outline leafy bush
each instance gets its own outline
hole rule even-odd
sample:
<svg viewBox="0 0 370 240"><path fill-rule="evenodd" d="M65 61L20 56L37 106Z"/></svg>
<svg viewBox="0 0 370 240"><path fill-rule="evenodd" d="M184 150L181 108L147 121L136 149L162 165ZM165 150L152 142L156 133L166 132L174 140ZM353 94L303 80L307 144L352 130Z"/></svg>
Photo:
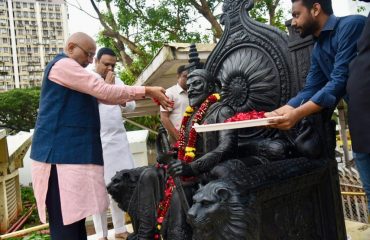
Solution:
<svg viewBox="0 0 370 240"><path fill-rule="evenodd" d="M16 89L5 92L0 92L0 127L6 128L17 131L28 131L34 127L37 116L37 111L39 104L40 93L40 89L36 88L31 89Z"/></svg>

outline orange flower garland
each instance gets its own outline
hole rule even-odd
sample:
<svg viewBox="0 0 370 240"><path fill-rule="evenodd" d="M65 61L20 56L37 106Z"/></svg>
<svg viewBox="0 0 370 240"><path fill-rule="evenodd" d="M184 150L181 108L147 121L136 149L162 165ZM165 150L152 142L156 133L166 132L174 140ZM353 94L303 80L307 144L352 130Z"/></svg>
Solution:
<svg viewBox="0 0 370 240"><path fill-rule="evenodd" d="M191 163L195 157L196 147L197 134L193 126L196 123L200 123L203 119L205 114L211 105L216 102L220 100L220 96L218 93L214 93L207 98L201 105L197 111L191 123L191 129L189 134L188 139L187 145L185 145L185 137L186 127L194 110L193 108L189 106L187 107L183 117L179 133L180 134L178 142L179 149L178 150L178 159L182 161L187 163ZM164 199L160 203L157 212L157 231L153 238L156 240L161 239L160 232L164 218L169 208L172 195L175 185L172 177L171 176L167 179Z"/></svg>

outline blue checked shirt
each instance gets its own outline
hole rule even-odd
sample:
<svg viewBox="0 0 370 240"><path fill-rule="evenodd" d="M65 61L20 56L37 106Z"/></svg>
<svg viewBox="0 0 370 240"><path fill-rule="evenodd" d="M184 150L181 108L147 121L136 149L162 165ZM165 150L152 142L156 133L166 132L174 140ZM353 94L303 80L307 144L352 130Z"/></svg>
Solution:
<svg viewBox="0 0 370 240"><path fill-rule="evenodd" d="M363 16L357 15L342 17L338 17L331 15L322 30L318 38L316 38L311 58L311 64L304 88L294 97L287 104L295 108L310 100L324 108L333 108L345 94L349 64L357 53L357 41L360 36L364 26L366 18Z"/></svg>

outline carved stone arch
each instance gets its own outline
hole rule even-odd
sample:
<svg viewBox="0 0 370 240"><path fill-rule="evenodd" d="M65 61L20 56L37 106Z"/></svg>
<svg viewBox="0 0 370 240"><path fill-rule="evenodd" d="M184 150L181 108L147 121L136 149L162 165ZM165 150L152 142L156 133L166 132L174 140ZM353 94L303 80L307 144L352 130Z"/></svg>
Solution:
<svg viewBox="0 0 370 240"><path fill-rule="evenodd" d="M224 33L216 47L206 62L205 68L211 72L222 84L222 88L221 93L224 101L230 105L238 112L249 111L253 109L261 111L270 111L286 103L291 98L292 67L288 47L288 37L286 33L274 27L262 24L250 18L248 12L253 6L253 0L225 0L223 7L223 13L221 17L221 22L225 27Z"/></svg>

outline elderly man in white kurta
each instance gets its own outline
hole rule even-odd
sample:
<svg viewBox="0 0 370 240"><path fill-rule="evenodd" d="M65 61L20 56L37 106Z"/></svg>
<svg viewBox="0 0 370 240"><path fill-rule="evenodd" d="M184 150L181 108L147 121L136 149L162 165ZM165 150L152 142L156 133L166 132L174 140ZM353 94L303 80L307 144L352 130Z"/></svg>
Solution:
<svg viewBox="0 0 370 240"><path fill-rule="evenodd" d="M130 150L125 128L123 124L122 111L133 111L136 105L134 101L128 101L125 106L119 105L108 105L99 103L99 109L101 128L101 133L100 133L103 151L104 167L104 174L105 184L107 185L111 182L111 178L115 175L117 171L134 167L134 162ZM116 55L110 48L101 48L98 52L95 61L95 72L103 77L108 71L113 71L116 63ZM110 197L110 207L115 234L115 239L126 239L128 234L125 225L124 212L118 207L116 202ZM107 219L107 212L94 215L93 218L95 229L98 238L103 240L107 239L108 234ZM120 79L115 79L115 83L110 84L124 85Z"/></svg>

